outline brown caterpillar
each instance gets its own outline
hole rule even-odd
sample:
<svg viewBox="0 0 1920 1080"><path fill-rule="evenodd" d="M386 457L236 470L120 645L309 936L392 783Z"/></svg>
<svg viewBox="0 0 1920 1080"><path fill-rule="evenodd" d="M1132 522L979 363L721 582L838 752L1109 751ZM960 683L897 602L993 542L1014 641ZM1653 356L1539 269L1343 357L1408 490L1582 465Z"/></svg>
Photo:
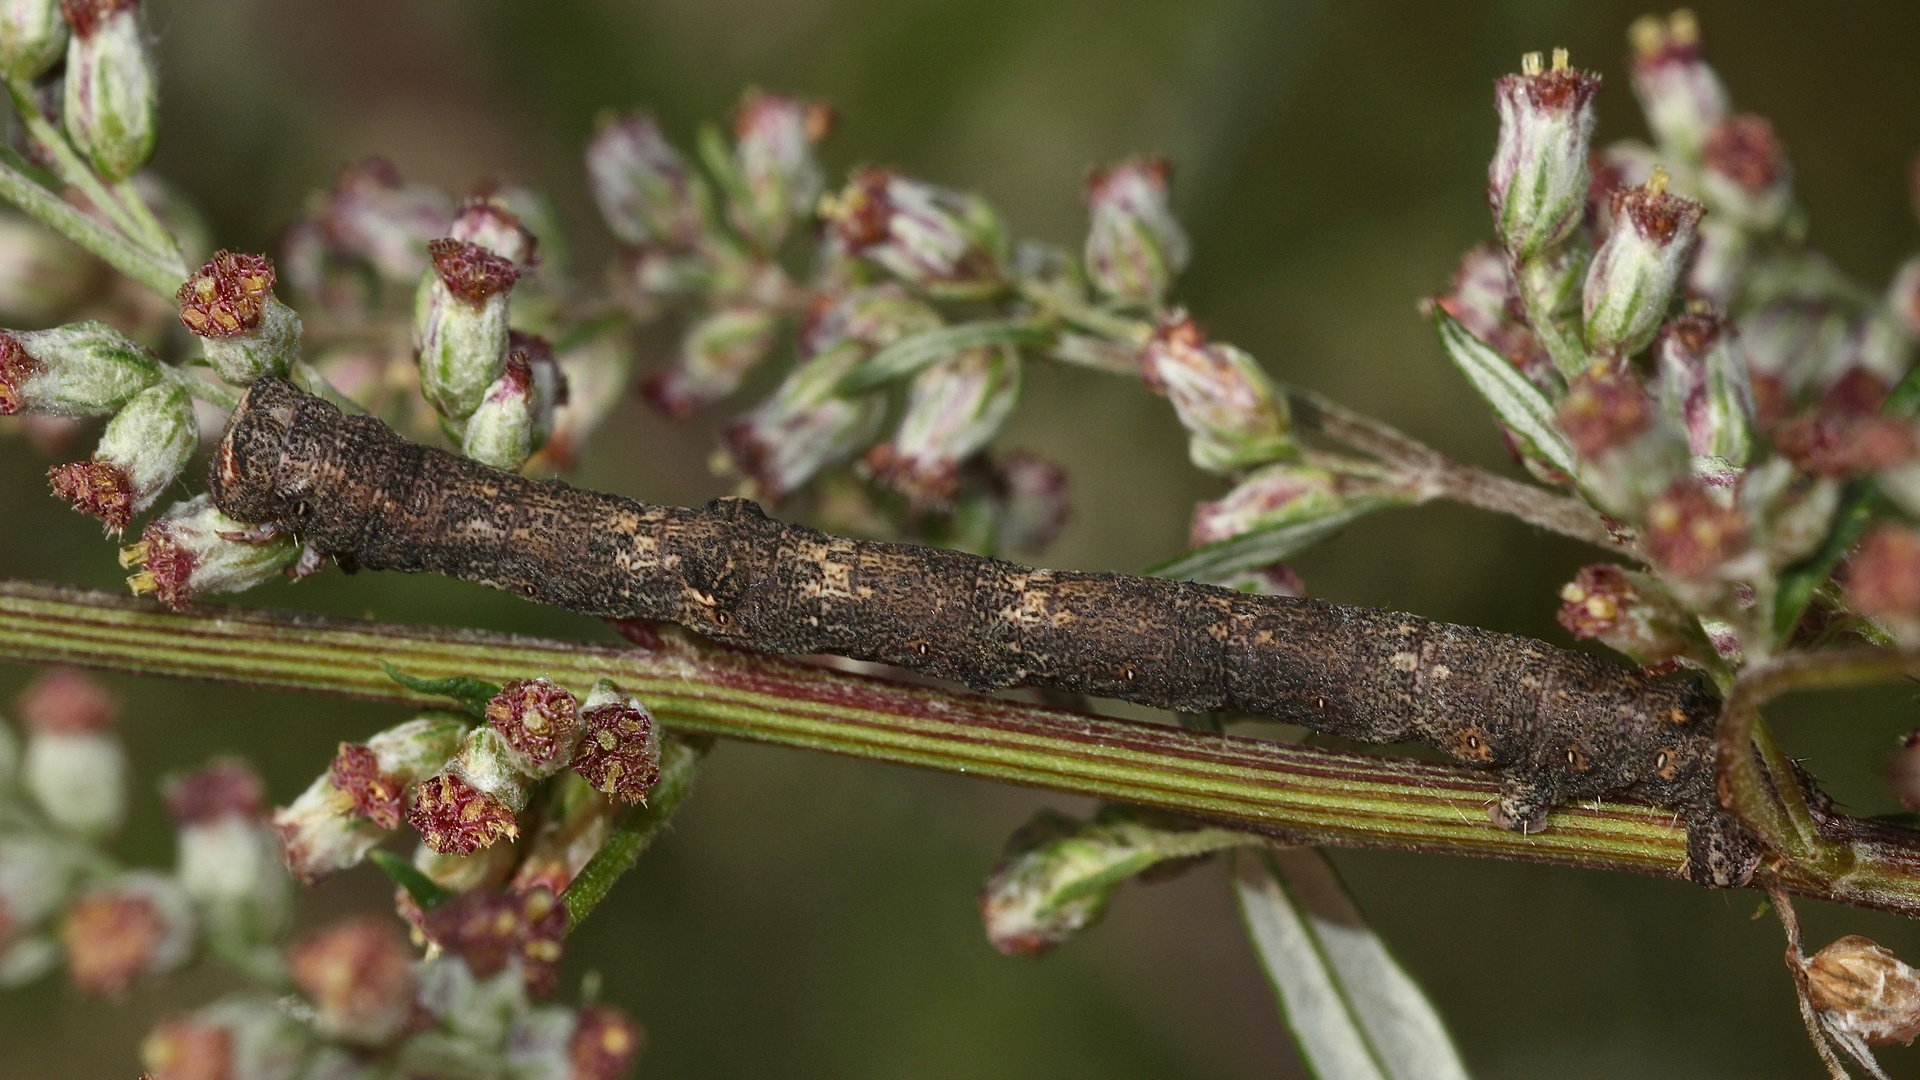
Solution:
<svg viewBox="0 0 1920 1080"><path fill-rule="evenodd" d="M847 539L768 519L753 502L725 498L698 509L657 506L504 472L406 440L376 420L351 416L283 381L267 379L249 389L220 444L210 479L215 504L239 521L283 527L347 566L445 574L599 617L669 620L721 641L771 653L824 653L893 664L985 691L1021 685L1043 686L1188 712L1242 710L1369 743L1421 742L1503 778L1494 820L1513 828L1537 828L1551 806L1572 800L1630 794L1674 811L1689 824L1691 876L1705 885L1743 885L1758 861L1758 841L1718 806L1714 785L1715 698L1695 682L1665 680L1533 640L1388 612L1121 574L1038 569L942 549Z"/></svg>

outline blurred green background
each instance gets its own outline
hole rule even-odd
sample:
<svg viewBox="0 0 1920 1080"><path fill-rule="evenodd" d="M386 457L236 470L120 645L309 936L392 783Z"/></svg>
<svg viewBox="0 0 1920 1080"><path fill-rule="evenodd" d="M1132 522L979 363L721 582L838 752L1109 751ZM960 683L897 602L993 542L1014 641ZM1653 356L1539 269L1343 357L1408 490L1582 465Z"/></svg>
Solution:
<svg viewBox="0 0 1920 1080"><path fill-rule="evenodd" d="M683 140L752 84L832 100L842 123L825 150L832 168L880 161L987 194L1022 234L1077 245L1083 171L1136 150L1168 152L1197 256L1181 292L1217 336L1248 348L1278 375L1365 409L1471 462L1507 468L1482 409L1441 357L1413 303L1442 287L1458 252L1489 234L1482 184L1495 129L1489 84L1525 51L1563 45L1613 84L1601 102L1601 139L1641 134L1624 73L1625 27L1643 8L1621 3L1244 0L662 0L149 0L164 62L164 126L158 167L206 207L222 245L259 251L341 163L374 152L453 192L491 175L545 186L561 203L588 266L607 253L582 185L578 151L599 108L647 105ZM1238 926L1219 866L1120 894L1108 922L1039 962L1004 960L985 945L972 900L1006 833L1042 804L1085 813L1075 799L730 743L718 749L672 833L569 944L570 979L591 968L652 1033L641 1075L656 1077L1292 1077L1301 1070ZM1391 853L1334 855L1377 925L1438 1001L1477 1077L1802 1077L1819 1070L1796 1016L1776 922L1750 919L1758 898L1633 877ZM1919 7L1897 2L1833 5L1698 3L1711 56L1741 107L1771 116L1790 150L1818 245L1876 288L1919 242L1906 175L1920 140ZM1040 450L1072 469L1077 516L1047 561L1060 566L1134 569L1179 549L1191 503L1223 486L1188 467L1171 410L1130 383L1037 367L1005 446ZM1368 521L1298 563L1316 595L1566 641L1552 619L1554 590L1592 553L1491 517L1439 506ZM323 766L335 745L401 719L397 709L117 678L142 791L122 849L134 861L167 861L171 842L152 782L224 750L253 757L284 801ZM113 1006L83 1002L54 981L0 999L0 1079L134 1077L138 1039L156 1016L207 1001L229 983L208 968ZM1788 702L1776 722L1784 740L1852 811L1893 810L1882 779L1888 752L1916 720L1910 688ZM443 580L336 575L257 591L251 602L578 637L605 636L588 622ZM95 527L46 498L43 461L21 441L0 442L0 567L9 576L117 587L120 573ZM672 426L630 403L599 434L580 481L647 500L690 502L722 492L704 468L713 423ZM1878 914L1806 904L1812 946L1857 931L1920 960L1920 927ZM308 919L384 902L382 881L358 871L307 895ZM1885 1058L1895 1075L1920 1075L1920 1056L1895 1048ZM0 703L32 674L0 665Z"/></svg>

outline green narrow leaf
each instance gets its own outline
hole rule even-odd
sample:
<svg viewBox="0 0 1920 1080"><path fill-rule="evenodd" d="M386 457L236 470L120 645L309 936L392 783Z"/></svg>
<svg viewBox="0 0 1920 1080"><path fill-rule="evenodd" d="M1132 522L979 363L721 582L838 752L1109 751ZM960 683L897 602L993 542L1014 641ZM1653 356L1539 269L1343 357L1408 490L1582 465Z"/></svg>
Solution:
<svg viewBox="0 0 1920 1080"><path fill-rule="evenodd" d="M453 898L456 894L436 884L410 862L389 852L376 850L369 854L370 860L407 892L422 910L430 910Z"/></svg>
<svg viewBox="0 0 1920 1080"><path fill-rule="evenodd" d="M1052 344L1053 331L1019 323L1000 321L980 321L926 331L908 336L878 351L842 378L837 390L845 396L869 391L892 381L910 376L964 350L988 346L1006 345L1040 347Z"/></svg>
<svg viewBox="0 0 1920 1080"><path fill-rule="evenodd" d="M1410 496L1378 496L1358 497L1326 516L1279 523L1197 548L1143 571L1145 575L1176 580L1215 581L1280 562L1322 540L1364 516L1385 509L1409 505L1416 501Z"/></svg>
<svg viewBox="0 0 1920 1080"><path fill-rule="evenodd" d="M1506 360L1436 304L1433 317L1443 346L1452 360L1506 426L1538 456L1569 476L1577 475L1577 463L1572 448L1555 424L1553 407L1546 397Z"/></svg>
<svg viewBox="0 0 1920 1080"><path fill-rule="evenodd" d="M460 703L465 711L478 718L485 720L488 702L501 691L501 686L469 677L453 677L435 680L423 679L405 674L383 659L380 664L388 676L403 686L420 693L449 698Z"/></svg>
<svg viewBox="0 0 1920 1080"><path fill-rule="evenodd" d="M741 207L749 206L751 201L745 180L740 174L732 149L720 128L709 121L702 125L696 136L697 152L702 162L727 200Z"/></svg>
<svg viewBox="0 0 1920 1080"><path fill-rule="evenodd" d="M1467 1080L1467 1073L1437 1011L1366 923L1331 867L1316 848L1297 848L1280 851L1241 850L1236 857L1236 890L1247 927L1308 1069L1322 1080Z"/></svg>

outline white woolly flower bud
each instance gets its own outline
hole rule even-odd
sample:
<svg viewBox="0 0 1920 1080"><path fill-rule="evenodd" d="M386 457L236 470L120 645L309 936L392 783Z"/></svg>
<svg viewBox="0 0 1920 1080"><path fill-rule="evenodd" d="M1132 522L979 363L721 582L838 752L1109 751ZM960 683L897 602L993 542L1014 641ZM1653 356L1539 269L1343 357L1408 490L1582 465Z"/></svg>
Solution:
<svg viewBox="0 0 1920 1080"><path fill-rule="evenodd" d="M1006 347L974 348L919 372L910 385L906 410L892 439L871 449L863 463L876 477L907 496L917 508L947 507L956 495L960 465L985 447L1005 424L1018 400L1021 387L1021 363L1017 351Z"/></svg>
<svg viewBox="0 0 1920 1080"><path fill-rule="evenodd" d="M113 183L127 179L150 159L157 139L157 75L139 18L139 0L63 0L62 6L72 32L68 45L62 114L68 135L104 178Z"/></svg>
<svg viewBox="0 0 1920 1080"><path fill-rule="evenodd" d="M1337 476L1326 470L1303 464L1278 463L1258 469L1219 500L1196 504L1190 530L1190 543L1196 547L1270 527L1319 519L1339 512L1346 505Z"/></svg>
<svg viewBox="0 0 1920 1080"><path fill-rule="evenodd" d="M418 781L438 771L458 749L469 725L457 715L430 712L375 735L366 744L342 744L328 771L319 776L293 803L274 812L271 825L279 836L289 871L309 885L335 871L359 864L369 851L400 825Z"/></svg>
<svg viewBox="0 0 1920 1080"><path fill-rule="evenodd" d="M237 522L215 507L209 495L203 494L174 505L147 526L139 541L120 552L122 566L140 565L142 569L127 580L135 595L154 594L162 603L177 611L198 595L244 591L272 578L294 563L303 549L290 533L259 529Z"/></svg>
<svg viewBox="0 0 1920 1080"><path fill-rule="evenodd" d="M731 305L710 313L693 324L683 337L675 367L653 374L640 389L646 400L668 416L682 419L733 392L748 372L765 358L775 342L780 323L774 313L756 305Z"/></svg>
<svg viewBox="0 0 1920 1080"><path fill-rule="evenodd" d="M1583 315L1587 345L1598 354L1625 357L1637 352L1651 341L1665 316L1677 282L1691 252L1703 209L1699 203L1668 192L1666 172L1659 169L1644 187L1616 190L1612 200L1614 227L1590 264L1583 292Z"/></svg>
<svg viewBox="0 0 1920 1080"><path fill-rule="evenodd" d="M133 398L108 425L91 460L56 466L49 475L54 494L70 503L76 510L98 518L117 534L126 528L134 515L147 511L163 490L182 475L199 445L199 425L193 402L184 387L171 382L150 388Z"/></svg>
<svg viewBox="0 0 1920 1080"><path fill-rule="evenodd" d="M533 372L525 353L517 352L510 356L504 372L488 389L482 402L469 419L462 440L462 452L471 459L508 471L518 471L533 452L537 403Z"/></svg>
<svg viewBox="0 0 1920 1080"><path fill-rule="evenodd" d="M823 202L822 213L830 221L834 237L849 254L868 259L904 282L935 296L957 299L992 296L1004 287L1003 269L1008 247L1004 227L990 205L976 196L943 188L881 169L866 168L857 172L843 191Z"/></svg>
<svg viewBox="0 0 1920 1080"><path fill-rule="evenodd" d="M1209 343L1196 323L1183 312L1175 312L1163 321L1139 358L1142 378L1149 389L1167 396L1190 434L1189 455L1195 466L1212 471L1230 471L1279 459L1293 452L1286 401L1252 356L1228 344Z"/></svg>
<svg viewBox="0 0 1920 1080"><path fill-rule="evenodd" d="M127 795L127 763L124 748L110 729L110 716L79 723L37 724L29 735L23 767L24 785L53 824L84 836L97 839L116 830L124 818Z"/></svg>
<svg viewBox="0 0 1920 1080"><path fill-rule="evenodd" d="M1521 74L1504 76L1496 84L1496 103L1502 121L1494 157L1489 168L1489 196L1500 241L1519 260L1525 260L1568 237L1583 217L1589 186L1589 148L1594 120L1592 101L1600 86L1599 77L1570 68L1565 50L1554 50L1552 68L1544 70L1539 53L1526 54Z"/></svg>
<svg viewBox="0 0 1920 1080"><path fill-rule="evenodd" d="M1658 351L1662 403L1670 417L1686 432L1692 455L1718 457L1737 468L1745 465L1751 452L1755 414L1752 386L1741 351L1724 321L1708 314L1689 314L1668 322L1661 335Z"/></svg>
<svg viewBox="0 0 1920 1080"><path fill-rule="evenodd" d="M87 321L40 331L0 331L0 415L27 413L72 417L112 415L139 393L160 381L163 375L158 361L145 349L102 321Z"/></svg>
<svg viewBox="0 0 1920 1080"><path fill-rule="evenodd" d="M416 297L414 339L423 395L445 419L458 426L473 414L506 364L509 335L508 293L519 272L512 261L475 243L446 238L429 244L434 268L423 277Z"/></svg>
<svg viewBox="0 0 1920 1080"><path fill-rule="evenodd" d="M1728 94L1712 68L1701 57L1699 27L1692 13L1681 10L1664 22L1651 14L1635 22L1628 32L1633 52L1632 85L1646 115L1647 124L1664 149L1687 158L1698 152L1709 131L1726 117L1730 108Z"/></svg>
<svg viewBox="0 0 1920 1080"><path fill-rule="evenodd" d="M68 26L61 13L59 0L0 0L0 73L7 81L25 83L37 79L57 62L66 50L68 41Z"/></svg>
<svg viewBox="0 0 1920 1080"><path fill-rule="evenodd" d="M811 212L823 189L823 174L812 149L832 128L832 110L825 105L754 91L749 93L734 119L735 157L744 199L729 205L736 226L768 248L776 247L790 229L794 220Z"/></svg>
<svg viewBox="0 0 1920 1080"><path fill-rule="evenodd" d="M1098 290L1119 300L1147 305L1160 303L1174 279L1187 264L1190 252L1188 238L1168 205L1169 165L1164 158L1135 158L1092 174L1085 187L1091 222L1085 248L1085 263L1089 277Z"/></svg>
<svg viewBox="0 0 1920 1080"><path fill-rule="evenodd" d="M585 151L586 168L595 202L613 234L630 245L659 245L675 251L693 247L706 228L709 195L703 182L690 172L680 155L663 135L654 117L642 111L604 121Z"/></svg>

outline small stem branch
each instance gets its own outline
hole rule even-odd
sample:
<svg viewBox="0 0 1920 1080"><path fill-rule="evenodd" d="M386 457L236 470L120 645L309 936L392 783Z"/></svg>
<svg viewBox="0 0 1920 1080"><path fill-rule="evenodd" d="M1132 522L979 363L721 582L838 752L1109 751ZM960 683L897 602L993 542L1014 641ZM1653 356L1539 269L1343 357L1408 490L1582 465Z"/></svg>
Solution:
<svg viewBox="0 0 1920 1080"><path fill-rule="evenodd" d="M148 252L79 211L10 165L0 162L0 196L132 279L170 298L185 279L184 271L167 266Z"/></svg>
<svg viewBox="0 0 1920 1080"><path fill-rule="evenodd" d="M394 683L379 666L383 660L422 678L467 675L497 681L539 673L580 692L606 676L646 701L664 727L679 735L716 735L920 767L1154 807L1290 842L1417 850L1629 871L1681 878L1687 835L1669 811L1614 802L1562 807L1550 814L1545 832L1528 835L1495 828L1485 814L1498 789L1486 774L1434 763L1341 753L1056 710L925 686L899 684L721 647L670 643L653 650L620 649L439 628L409 627L241 608L203 608L178 616L129 598L52 586L0 581L0 655L21 663L62 662L127 673L203 679L258 688L326 693L404 705L433 701ZM1774 883L1798 894L1920 916L1920 850L1905 830L1835 816L1822 822L1823 836L1849 847L1857 861L1844 875L1821 874L1790 863L1778 869Z"/></svg>
<svg viewBox="0 0 1920 1080"><path fill-rule="evenodd" d="M186 267L178 240L153 212L144 197L130 179L117 182L113 190L125 206L138 234L140 234L149 248L169 261L179 264L184 275Z"/></svg>
<svg viewBox="0 0 1920 1080"><path fill-rule="evenodd" d="M647 804L630 812L560 897L569 914L569 927L578 927L607 894L618 879L631 869L663 829L691 789L692 780L711 743L711 738L669 738L663 742L659 779Z"/></svg>
<svg viewBox="0 0 1920 1080"><path fill-rule="evenodd" d="M1153 335L1152 323L1116 314L1087 302L1075 289L1049 285L1027 279L1019 279L1014 284L1023 298L1070 324L1136 348L1146 345Z"/></svg>
<svg viewBox="0 0 1920 1080"><path fill-rule="evenodd" d="M226 386L194 375L177 367L165 366L163 370L168 379L183 388L196 399L205 401L229 413L238 407L240 397Z"/></svg>
<svg viewBox="0 0 1920 1080"><path fill-rule="evenodd" d="M350 415L366 415L366 410L331 384L323 374L303 359L296 359L293 364L288 377L297 387L325 400ZM238 405L237 397L232 405L226 406L230 411Z"/></svg>

